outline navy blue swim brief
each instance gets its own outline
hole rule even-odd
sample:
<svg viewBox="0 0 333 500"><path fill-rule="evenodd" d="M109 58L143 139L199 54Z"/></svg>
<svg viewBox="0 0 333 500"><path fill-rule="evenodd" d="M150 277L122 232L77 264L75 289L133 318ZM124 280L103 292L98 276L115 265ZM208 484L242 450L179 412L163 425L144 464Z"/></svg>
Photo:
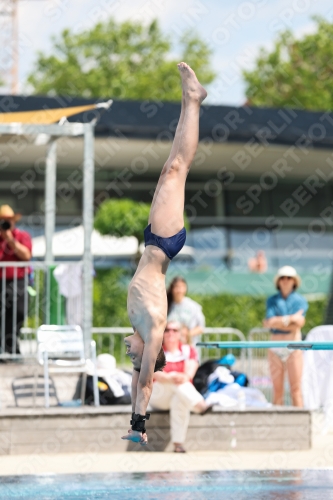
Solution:
<svg viewBox="0 0 333 500"><path fill-rule="evenodd" d="M173 236L165 238L157 235L151 232L151 224L149 224L144 231L144 236L145 246L151 245L156 246L162 250L167 256L171 260L178 254L183 247L185 243L186 239L186 231L185 227L181 229L178 233Z"/></svg>

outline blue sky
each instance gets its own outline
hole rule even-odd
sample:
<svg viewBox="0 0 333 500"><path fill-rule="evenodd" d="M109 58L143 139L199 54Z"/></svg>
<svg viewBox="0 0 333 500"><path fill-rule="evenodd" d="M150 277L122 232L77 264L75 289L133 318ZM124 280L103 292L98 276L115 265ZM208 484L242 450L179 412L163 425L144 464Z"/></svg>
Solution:
<svg viewBox="0 0 333 500"><path fill-rule="evenodd" d="M286 28L292 29L299 37L314 30L314 24L310 16L318 14L333 22L333 5L331 0L148 0L21 0L19 8L20 42L20 93L28 93L29 89L25 83L27 75L31 69L38 50L49 51L51 47L50 36L59 34L66 27L78 32L111 15L118 20L131 19L140 19L147 22L154 18L158 18L162 27L166 32L178 34L186 29L196 30L214 50L213 63L218 76L216 82L210 86L210 103L240 105L245 101L244 88L241 75L241 68L252 66L260 46L270 48L278 32Z"/></svg>

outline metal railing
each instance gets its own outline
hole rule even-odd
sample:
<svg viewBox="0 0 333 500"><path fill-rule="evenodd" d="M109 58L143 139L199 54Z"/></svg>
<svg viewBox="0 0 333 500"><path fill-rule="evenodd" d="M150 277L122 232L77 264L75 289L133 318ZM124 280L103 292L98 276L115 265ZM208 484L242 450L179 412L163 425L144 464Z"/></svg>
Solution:
<svg viewBox="0 0 333 500"><path fill-rule="evenodd" d="M115 356L118 364L123 367L130 366L129 360L126 356L126 348L123 340L125 336L133 334L133 329L130 327L92 327L92 333L96 342L98 353L105 352L109 353ZM244 334L239 330L232 328L206 327L203 334L201 335L202 341L246 340ZM225 350L217 348L215 349L201 348L199 353L201 362L214 358L221 358L224 354L233 353L237 360L237 368L243 371L246 370L246 354L245 349L231 349Z"/></svg>
<svg viewBox="0 0 333 500"><path fill-rule="evenodd" d="M267 349L261 348L247 349L248 366L247 371L251 386L257 388L263 392L269 402L273 402L273 388L270 371ZM271 337L271 331L266 328L252 328L248 335L248 341L269 341ZM290 387L286 376L285 375L284 384L284 405L291 405Z"/></svg>
<svg viewBox="0 0 333 500"><path fill-rule="evenodd" d="M35 357L37 352L36 331L41 324L55 324L59 325L70 324L80 324L80 321L73 321L68 317L69 313L75 320L80 319L82 312L82 298L80 294L75 297L71 297L71 301L66 301L60 292L60 288L52 272L58 264L70 266L78 265L77 262L60 263L28 261L30 262L0 262L0 359L22 358Z"/></svg>
<svg viewBox="0 0 333 500"><path fill-rule="evenodd" d="M52 262L0 262L0 359L36 358L37 350L36 331L41 324L80 324L82 319L82 295L65 300L53 273L56 266L61 265L74 266L79 262L58 263ZM266 349L249 349L247 353L245 349L227 349L229 350L201 348L199 352L201 362L214 358L220 358L229 352L233 353L237 361L236 368L244 372L249 376L252 386L261 389L270 402L272 399L272 386ZM131 366L126 355L126 349L123 340L125 335L130 335L134 331L129 327L93 327L92 333L97 345L97 353L107 352L114 355L119 366L130 368ZM206 327L201 337L201 341L246 341L245 335L239 330L227 327L221 328ZM248 340L256 341L261 340L268 340L270 335L269 330L262 328L254 328L249 333ZM285 384L286 403L290 403L289 384Z"/></svg>

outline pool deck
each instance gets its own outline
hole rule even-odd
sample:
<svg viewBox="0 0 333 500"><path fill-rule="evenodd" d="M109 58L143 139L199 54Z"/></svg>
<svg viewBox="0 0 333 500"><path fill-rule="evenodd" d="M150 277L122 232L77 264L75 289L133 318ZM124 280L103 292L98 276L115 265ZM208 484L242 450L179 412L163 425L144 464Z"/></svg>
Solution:
<svg viewBox="0 0 333 500"><path fill-rule="evenodd" d="M216 451L201 451L178 454L164 452L145 453L147 452L106 453L94 452L93 445L90 453L82 453L37 454L0 456L0 475L50 474L75 473L101 473L124 472L206 471L221 470L258 470L279 469L283 470L292 469L322 469L333 468L333 429L326 433L322 434L323 416L317 413L313 421L313 446L311 450L291 451L239 451L235 450L222 452Z"/></svg>

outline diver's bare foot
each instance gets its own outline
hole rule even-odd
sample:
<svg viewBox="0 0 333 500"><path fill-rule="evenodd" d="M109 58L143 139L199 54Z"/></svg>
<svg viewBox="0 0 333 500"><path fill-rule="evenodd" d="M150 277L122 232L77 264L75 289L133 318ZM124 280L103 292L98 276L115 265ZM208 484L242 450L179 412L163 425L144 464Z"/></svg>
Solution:
<svg viewBox="0 0 333 500"><path fill-rule="evenodd" d="M207 93L203 86L199 82L196 76L194 71L190 67L190 66L183 62L182 62L177 65L182 79L183 94L186 100L188 99L198 101L200 105L201 103L206 97Z"/></svg>

